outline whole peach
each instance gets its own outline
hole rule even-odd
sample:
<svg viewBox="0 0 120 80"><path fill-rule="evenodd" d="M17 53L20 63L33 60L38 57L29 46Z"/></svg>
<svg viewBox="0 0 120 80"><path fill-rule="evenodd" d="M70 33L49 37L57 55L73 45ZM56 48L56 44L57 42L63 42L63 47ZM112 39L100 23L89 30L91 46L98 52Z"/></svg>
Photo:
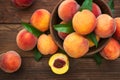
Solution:
<svg viewBox="0 0 120 80"><path fill-rule="evenodd" d="M74 33L70 33L65 39L63 43L63 47L65 51L70 57L74 58L78 58L83 56L88 52L89 48L89 44L87 39L82 36L77 34L76 32L72 32Z"/></svg>
<svg viewBox="0 0 120 80"><path fill-rule="evenodd" d="M116 29L115 22L114 24L114 19L110 16L107 14L101 14L101 15L97 17L97 22L95 30L95 32L99 37L103 38L107 38L113 35Z"/></svg>
<svg viewBox="0 0 120 80"><path fill-rule="evenodd" d="M50 16L50 12L48 10L44 9L39 9L37 10L32 14L30 22L33 26L34 27L42 32L44 32L48 30L49 28Z"/></svg>
<svg viewBox="0 0 120 80"><path fill-rule="evenodd" d="M117 39L120 43L120 17L116 17L118 18L115 18L116 28L116 30L114 34L114 38Z"/></svg>
<svg viewBox="0 0 120 80"><path fill-rule="evenodd" d="M97 17L102 13L100 8L97 4L93 2L92 6L92 10L93 14Z"/></svg>
<svg viewBox="0 0 120 80"><path fill-rule="evenodd" d="M80 11L75 14L72 20L73 26L73 30L74 28L75 32L81 35L86 35L90 33L95 29L96 25L96 17L95 16L91 11L87 10L82 10L80 13Z"/></svg>
<svg viewBox="0 0 120 80"><path fill-rule="evenodd" d="M18 8L22 9L27 8L32 5L35 0L12 0L13 5L17 7Z"/></svg>
<svg viewBox="0 0 120 80"><path fill-rule="evenodd" d="M19 54L15 51L8 51L8 52L1 54L0 59L0 68L4 71L8 73L12 73L15 72L20 68L21 64L21 58Z"/></svg>
<svg viewBox="0 0 120 80"><path fill-rule="evenodd" d="M53 54L58 50L58 47L55 43L53 39L49 33L49 35L43 34L39 36L41 37L38 38L37 47L38 49L41 53L42 54L44 55Z"/></svg>
<svg viewBox="0 0 120 80"><path fill-rule="evenodd" d="M27 51L31 50L35 47L37 42L37 38L31 33L26 30L27 29L22 29L22 30L18 32L20 33L18 33L16 38L17 46L21 49L25 51Z"/></svg>
<svg viewBox="0 0 120 80"><path fill-rule="evenodd" d="M65 0L59 5L58 10L58 14L61 19L66 22L70 21L71 19L72 21L72 18L74 15L78 10L80 6L75 0Z"/></svg>
<svg viewBox="0 0 120 80"><path fill-rule="evenodd" d="M117 59L120 55L120 45L118 41L113 38L112 37L109 41L100 53L102 57L103 56L105 59L109 60L113 60Z"/></svg>

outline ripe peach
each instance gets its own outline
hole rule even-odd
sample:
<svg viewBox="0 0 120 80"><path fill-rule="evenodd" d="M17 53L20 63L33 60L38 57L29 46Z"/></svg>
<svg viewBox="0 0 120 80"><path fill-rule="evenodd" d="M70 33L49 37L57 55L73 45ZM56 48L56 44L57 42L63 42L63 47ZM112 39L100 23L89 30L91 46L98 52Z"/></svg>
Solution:
<svg viewBox="0 0 120 80"><path fill-rule="evenodd" d="M102 13L100 7L95 3L93 3L92 6L92 10L93 14L97 17Z"/></svg>
<svg viewBox="0 0 120 80"><path fill-rule="evenodd" d="M58 32L58 35L63 41L65 38L68 34L69 33L62 32ZM65 24L67 23L63 21L59 24Z"/></svg>
<svg viewBox="0 0 120 80"><path fill-rule="evenodd" d="M17 7L18 8L23 9L28 7L32 5L35 0L12 0L13 5Z"/></svg>
<svg viewBox="0 0 120 80"><path fill-rule="evenodd" d="M76 33L83 35L86 35L90 33L95 29L96 23L96 17L95 16L91 11L87 10L82 10L82 12L77 12L74 16L72 21L73 25L73 27Z"/></svg>
<svg viewBox="0 0 120 80"><path fill-rule="evenodd" d="M117 59L120 55L120 45L117 40L116 40L112 38L111 38L102 51L100 52L101 56L102 56L106 59L109 60L113 60Z"/></svg>
<svg viewBox="0 0 120 80"><path fill-rule="evenodd" d="M8 51L8 52L1 54L0 59L0 68L4 71L8 73L12 73L16 71L20 68L21 64L21 58L19 54L15 51Z"/></svg>
<svg viewBox="0 0 120 80"><path fill-rule="evenodd" d="M43 34L39 37L37 45L38 50L42 53L41 54L45 55L52 54L54 54L58 49L58 47L53 40L50 34L49 35Z"/></svg>
<svg viewBox="0 0 120 80"><path fill-rule="evenodd" d="M66 22L70 21L74 15L78 10L80 6L75 0L64 0L60 5L58 8L58 14L61 19Z"/></svg>
<svg viewBox="0 0 120 80"><path fill-rule="evenodd" d="M114 38L117 39L120 43L120 17L116 17L118 18L115 18L116 28L116 30L114 34Z"/></svg>
<svg viewBox="0 0 120 80"><path fill-rule="evenodd" d="M95 32L99 37L103 38L107 38L111 36L112 36L116 29L116 26L114 24L114 19L110 16L107 14L101 14L101 15L97 17L97 22Z"/></svg>
<svg viewBox="0 0 120 80"><path fill-rule="evenodd" d="M35 11L32 16L30 22L33 26L34 27L42 32L43 32L47 31L49 27L50 17L50 12L45 9L39 9Z"/></svg>
<svg viewBox="0 0 120 80"><path fill-rule="evenodd" d="M73 58L77 58L81 57L87 53L89 49L89 45L88 40L83 37L84 36L79 35L75 32L71 33L65 38L65 39L63 43L63 47L65 51L69 56Z"/></svg>
<svg viewBox="0 0 120 80"><path fill-rule="evenodd" d="M58 32L58 36L63 40L67 37L68 33L60 32Z"/></svg>
<svg viewBox="0 0 120 80"><path fill-rule="evenodd" d="M31 33L24 29L22 29L17 35L16 40L18 47L23 50L26 51L32 50L36 45L37 41L37 38Z"/></svg>

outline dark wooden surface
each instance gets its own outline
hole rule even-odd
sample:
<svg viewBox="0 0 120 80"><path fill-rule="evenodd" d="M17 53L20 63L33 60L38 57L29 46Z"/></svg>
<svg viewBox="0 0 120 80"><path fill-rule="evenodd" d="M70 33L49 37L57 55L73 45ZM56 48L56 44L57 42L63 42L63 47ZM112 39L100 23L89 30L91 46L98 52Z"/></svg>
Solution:
<svg viewBox="0 0 120 80"><path fill-rule="evenodd" d="M22 64L20 68L17 72L10 74L6 73L1 70L0 71L0 80L120 80L120 59L118 59L114 61L109 61L103 60L103 62L100 66L96 65L95 60L94 62L93 58L86 58L74 59L70 59L70 68L68 72L66 74L62 75L57 75L53 73L52 72L49 67L48 64L49 56L45 56L38 62L37 62L34 60L33 51L24 52L17 47L15 39L18 32L18 31L22 29L21 24L20 26L21 21L25 22L29 22L31 16L34 11L40 8L44 8L52 12L52 11L54 7L58 2L60 0L36 0L36 1L30 8L23 10L16 9L16 8L12 6L10 0L0 0L0 53L2 53L10 50L14 50L18 52L21 55L22 59ZM120 0L114 0L115 6L115 11L113 15L114 18L120 16ZM104 1L109 1L107 0L106 0Z"/></svg>

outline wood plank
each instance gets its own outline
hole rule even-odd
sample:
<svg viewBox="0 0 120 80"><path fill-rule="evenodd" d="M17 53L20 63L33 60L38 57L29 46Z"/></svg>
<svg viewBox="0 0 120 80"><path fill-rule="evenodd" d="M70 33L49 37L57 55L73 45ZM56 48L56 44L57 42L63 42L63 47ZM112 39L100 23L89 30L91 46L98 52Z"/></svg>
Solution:
<svg viewBox="0 0 120 80"><path fill-rule="evenodd" d="M28 9L22 10L16 8L11 4L11 0L0 0L0 23L20 23L22 22L20 21L29 22L31 16L34 11L38 9L44 9L42 8L46 9L51 12L52 10L59 0L36 0L34 4L30 7Z"/></svg>
<svg viewBox="0 0 120 80"><path fill-rule="evenodd" d="M48 58L44 58L42 59L38 62L34 61L34 59L32 58L22 58L23 60L23 62L21 67L17 72L10 74L4 72L0 70L0 80L41 80L39 79L48 80L97 80L95 79L100 80L119 80L120 78L120 71L119 66L120 66L119 62L120 64L120 59L116 60L117 61L112 61L112 62L104 60L102 64L100 66L96 65L96 64L93 59L89 58L74 59L70 59L70 68L68 72L66 74L62 75L57 75L51 72L51 71L48 65Z"/></svg>
<svg viewBox="0 0 120 80"><path fill-rule="evenodd" d="M16 9L11 3L11 0L0 0L0 23L21 23L21 21L25 22L29 22L30 18L32 14L35 10L43 8L48 10L48 11L52 12L52 11L55 6L60 0L36 0L36 1L30 8L23 10ZM118 0L114 0L115 6L115 11L113 15L115 17L116 17L120 16L120 13L119 15L120 11L120 6L119 5L120 1ZM109 0L103 0L107 2Z"/></svg>
<svg viewBox="0 0 120 80"><path fill-rule="evenodd" d="M22 57L24 56L25 57L29 57L33 56L33 51L25 51L27 52L20 50L22 49L19 49L16 43L16 37L18 33L23 27L19 24L13 24L15 25L11 24L0 24L0 54L10 50L14 50L18 52Z"/></svg>

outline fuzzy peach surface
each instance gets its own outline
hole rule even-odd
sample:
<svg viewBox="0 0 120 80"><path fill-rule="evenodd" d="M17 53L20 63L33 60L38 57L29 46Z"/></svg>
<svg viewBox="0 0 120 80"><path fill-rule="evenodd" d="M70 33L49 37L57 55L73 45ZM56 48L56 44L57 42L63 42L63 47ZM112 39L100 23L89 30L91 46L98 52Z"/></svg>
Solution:
<svg viewBox="0 0 120 80"><path fill-rule="evenodd" d="M74 16L72 20L74 31L75 29L75 32L81 35L86 35L90 33L95 29L96 23L96 17L95 16L91 11L87 10L83 10L82 12L77 12Z"/></svg>
<svg viewBox="0 0 120 80"><path fill-rule="evenodd" d="M43 32L47 31L49 27L50 17L50 12L48 10L44 9L39 9L35 11L32 16L30 21L33 26L34 27L42 32Z"/></svg>
<svg viewBox="0 0 120 80"><path fill-rule="evenodd" d="M63 46L65 51L70 57L77 58L84 56L88 51L89 49L89 44L87 38L86 40L83 36L76 34L78 33L72 32L74 33L69 34L65 39L63 43Z"/></svg>
<svg viewBox="0 0 120 80"><path fill-rule="evenodd" d="M105 59L109 60L113 60L117 59L120 55L120 45L118 41L113 38L112 37L104 48L100 53Z"/></svg>
<svg viewBox="0 0 120 80"><path fill-rule="evenodd" d="M1 54L0 59L0 68L4 71L8 73L12 73L16 71L20 68L21 64L21 58L19 54L15 51L8 51L8 52Z"/></svg>
<svg viewBox="0 0 120 80"><path fill-rule="evenodd" d="M16 41L19 48L25 51L27 51L31 50L35 47L37 42L37 38L31 33L24 29L22 29L18 34L16 38Z"/></svg>
<svg viewBox="0 0 120 80"><path fill-rule="evenodd" d="M58 50L58 47L53 40L53 39L49 33L49 35L43 34L38 38L37 47L38 49L41 53L42 54L44 55L53 54Z"/></svg>
<svg viewBox="0 0 120 80"><path fill-rule="evenodd" d="M97 17L97 22L95 30L95 32L98 36L102 38L106 38L111 37L114 33L116 29L115 23L113 18L107 14L101 14L101 15Z"/></svg>
<svg viewBox="0 0 120 80"><path fill-rule="evenodd" d="M120 43L120 17L118 17L114 19L116 24L116 30L114 34L114 38L118 40Z"/></svg>
<svg viewBox="0 0 120 80"><path fill-rule="evenodd" d="M66 22L70 21L73 17L74 15L78 10L80 6L75 0L64 0L60 5L58 8L58 14L61 19Z"/></svg>

